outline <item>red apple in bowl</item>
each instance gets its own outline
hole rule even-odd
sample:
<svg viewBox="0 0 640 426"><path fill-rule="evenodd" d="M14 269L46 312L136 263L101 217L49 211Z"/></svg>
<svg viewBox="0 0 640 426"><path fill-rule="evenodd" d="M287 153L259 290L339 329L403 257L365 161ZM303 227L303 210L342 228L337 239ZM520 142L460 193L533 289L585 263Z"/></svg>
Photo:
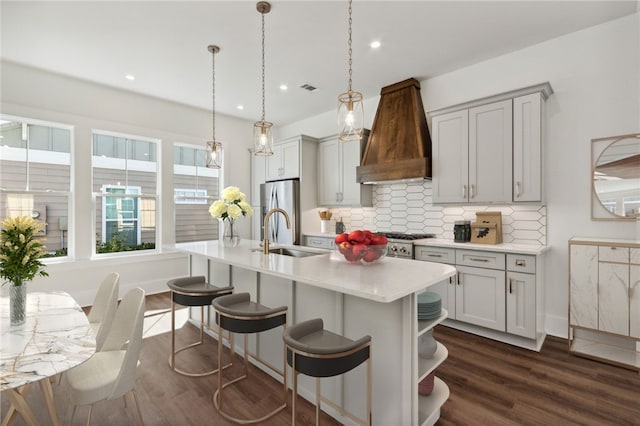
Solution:
<svg viewBox="0 0 640 426"><path fill-rule="evenodd" d="M368 230L355 230L351 232L339 234L335 237L335 244L339 251L349 263L371 264L377 262L387 254L387 239L384 235L374 233Z"/></svg>

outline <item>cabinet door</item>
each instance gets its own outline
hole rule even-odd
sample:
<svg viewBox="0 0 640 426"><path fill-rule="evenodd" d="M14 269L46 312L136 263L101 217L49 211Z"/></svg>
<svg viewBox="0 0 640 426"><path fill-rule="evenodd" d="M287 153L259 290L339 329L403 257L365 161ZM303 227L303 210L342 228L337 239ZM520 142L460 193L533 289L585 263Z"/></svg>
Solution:
<svg viewBox="0 0 640 426"><path fill-rule="evenodd" d="M282 145L282 166L283 168L282 179L292 179L300 177L300 141L292 141L286 143Z"/></svg>
<svg viewBox="0 0 640 426"><path fill-rule="evenodd" d="M251 195L251 199L250 204L254 206L260 204L260 185L266 181L266 158L262 156L255 156L251 151L252 180Z"/></svg>
<svg viewBox="0 0 640 426"><path fill-rule="evenodd" d="M338 165L340 156L339 154L340 142L336 139L320 143L318 146L318 205L336 205L340 199L340 191L341 169Z"/></svg>
<svg viewBox="0 0 640 426"><path fill-rule="evenodd" d="M630 265L630 286L629 291L630 327L629 334L631 337L640 338L640 265ZM639 251L640 249L633 249Z"/></svg>
<svg viewBox="0 0 640 426"><path fill-rule="evenodd" d="M265 157L266 159L266 180L269 181L279 180L283 179L284 171L283 163L284 159L282 146L274 145L273 151L273 155Z"/></svg>
<svg viewBox="0 0 640 426"><path fill-rule="evenodd" d="M514 98L513 103L513 202L533 202L542 200L542 104L541 92Z"/></svg>
<svg viewBox="0 0 640 426"><path fill-rule="evenodd" d="M507 100L469 109L469 202L511 202L512 198L512 100Z"/></svg>
<svg viewBox="0 0 640 426"><path fill-rule="evenodd" d="M629 335L629 264L620 264L600 262L598 276L598 330L624 335Z"/></svg>
<svg viewBox="0 0 640 426"><path fill-rule="evenodd" d="M515 272L509 272L507 276L506 311L506 322L507 332L532 339L536 337L536 311L535 288L535 275Z"/></svg>
<svg viewBox="0 0 640 426"><path fill-rule="evenodd" d="M341 183L342 187L341 191L342 195L341 200L341 204L348 205L361 205L361 193L362 185L356 181L356 167L360 165L361 155L360 142L355 141L340 144L341 158L340 171L341 169Z"/></svg>
<svg viewBox="0 0 640 426"><path fill-rule="evenodd" d="M570 294L569 321L570 325L597 329L598 323L598 246L580 245L571 244L570 247Z"/></svg>
<svg viewBox="0 0 640 426"><path fill-rule="evenodd" d="M434 203L454 203L467 202L469 193L468 182L469 159L468 144L468 111L464 110L433 117L432 122L432 145L433 157L432 161L433 173L432 197Z"/></svg>
<svg viewBox="0 0 640 426"><path fill-rule="evenodd" d="M459 266L458 282L456 288L456 303L455 318L458 320L501 331L505 331L505 271Z"/></svg>

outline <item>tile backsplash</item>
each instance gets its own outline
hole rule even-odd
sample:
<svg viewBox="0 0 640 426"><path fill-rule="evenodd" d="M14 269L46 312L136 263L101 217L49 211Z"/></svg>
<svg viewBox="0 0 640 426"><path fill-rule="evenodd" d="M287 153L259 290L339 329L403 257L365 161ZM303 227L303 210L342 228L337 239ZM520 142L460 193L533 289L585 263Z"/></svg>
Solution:
<svg viewBox="0 0 640 426"><path fill-rule="evenodd" d="M546 245L546 205L486 205L444 206L432 204L432 181L375 185L373 193L373 208L332 208L333 218L342 217L347 230L354 229L370 229L376 231L387 231L435 234L437 238L453 239L453 228L455 220L469 220L473 222L477 211L502 211L503 235L503 242L508 243Z"/></svg>

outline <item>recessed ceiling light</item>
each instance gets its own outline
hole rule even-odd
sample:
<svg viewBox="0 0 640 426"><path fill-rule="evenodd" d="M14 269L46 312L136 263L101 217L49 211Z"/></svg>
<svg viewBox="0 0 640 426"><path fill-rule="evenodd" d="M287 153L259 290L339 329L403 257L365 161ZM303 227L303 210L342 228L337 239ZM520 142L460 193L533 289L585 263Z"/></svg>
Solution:
<svg viewBox="0 0 640 426"><path fill-rule="evenodd" d="M289 87L285 84L282 84L281 83L280 88L282 91L286 91L288 88Z"/></svg>
<svg viewBox="0 0 640 426"><path fill-rule="evenodd" d="M242 105L238 105L237 108L239 110L243 110L244 108L244 106Z"/></svg>
<svg viewBox="0 0 640 426"><path fill-rule="evenodd" d="M370 47L374 49L376 49L380 47L381 45L380 41L374 41L370 43Z"/></svg>
<svg viewBox="0 0 640 426"><path fill-rule="evenodd" d="M131 74L128 74L124 77L127 79L131 81L134 81L135 80L135 76Z"/></svg>

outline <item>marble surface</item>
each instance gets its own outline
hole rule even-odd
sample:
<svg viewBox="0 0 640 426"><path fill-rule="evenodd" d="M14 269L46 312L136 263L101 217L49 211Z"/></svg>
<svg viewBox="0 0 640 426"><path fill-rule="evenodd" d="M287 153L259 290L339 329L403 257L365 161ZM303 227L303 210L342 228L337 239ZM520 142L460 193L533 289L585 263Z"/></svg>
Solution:
<svg viewBox="0 0 640 426"><path fill-rule="evenodd" d="M9 316L9 297L0 297L1 346L0 351L0 391L11 389L61 373L85 361L95 353L96 346L95 335L82 309L69 294L62 292L27 292L27 318L24 324L17 326L11 326Z"/></svg>
<svg viewBox="0 0 640 426"><path fill-rule="evenodd" d="M389 303L437 283L455 274L455 268L449 265L386 257L371 265L349 264L339 252L300 246L295 246L296 249L320 253L318 255L299 258L275 254L263 254L259 245L260 241L243 240L238 247L225 247L220 241L204 241L174 244L171 248L194 255L201 255L223 263L304 283L321 288L378 302Z"/></svg>
<svg viewBox="0 0 640 426"><path fill-rule="evenodd" d="M496 252L525 254L538 255L543 253L551 247L545 245L529 244L524 244L504 243L492 245L493 244L481 244L468 242L466 243L458 243L451 240L436 238L430 238L428 239L414 240L413 243L417 246L427 246L474 250L479 250Z"/></svg>

